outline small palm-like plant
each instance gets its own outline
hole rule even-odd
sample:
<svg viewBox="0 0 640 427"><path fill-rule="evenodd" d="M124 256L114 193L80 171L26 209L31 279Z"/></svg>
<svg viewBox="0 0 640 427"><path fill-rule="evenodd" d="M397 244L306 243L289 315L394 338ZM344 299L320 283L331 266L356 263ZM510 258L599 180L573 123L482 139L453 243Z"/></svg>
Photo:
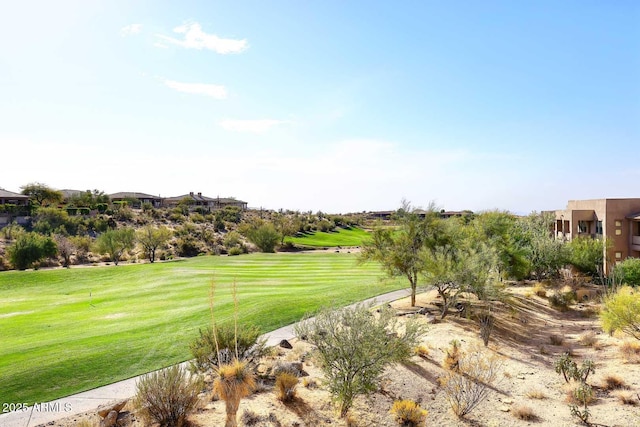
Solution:
<svg viewBox="0 0 640 427"><path fill-rule="evenodd" d="M253 373L245 362L234 360L232 363L220 366L216 369L218 376L214 382L213 389L221 399L225 401L226 411L226 418L225 427L237 427L237 413L241 399L250 395L255 387L255 378Z"/></svg>

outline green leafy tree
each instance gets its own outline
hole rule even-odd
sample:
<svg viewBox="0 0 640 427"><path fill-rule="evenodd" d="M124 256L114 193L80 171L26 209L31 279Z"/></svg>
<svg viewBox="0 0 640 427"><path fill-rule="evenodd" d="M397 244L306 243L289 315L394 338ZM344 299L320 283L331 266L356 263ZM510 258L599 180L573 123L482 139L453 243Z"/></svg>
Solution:
<svg viewBox="0 0 640 427"><path fill-rule="evenodd" d="M32 232L19 234L15 241L7 250L10 262L16 269L21 270L29 268L35 263L45 258L55 256L57 253L56 243L49 237Z"/></svg>
<svg viewBox="0 0 640 427"><path fill-rule="evenodd" d="M438 222L437 214L433 206L429 208L425 219L421 218L408 202L403 201L403 205L397 212L396 216L398 225L397 229L379 228L373 231L371 240L364 243L360 256L360 262L373 261L379 262L389 276L406 277L409 282L411 290L411 306L415 306L416 291L420 274L424 272L427 266L424 261L425 251L429 247L434 248L436 239L434 231Z"/></svg>
<svg viewBox="0 0 640 427"><path fill-rule="evenodd" d="M124 252L133 248L135 243L135 229L126 227L118 229L109 230L100 235L96 240L96 249L98 253L109 254L112 261L117 266Z"/></svg>
<svg viewBox="0 0 640 427"><path fill-rule="evenodd" d="M615 293L605 298L603 307L600 313L600 318L604 330L609 333L620 331L633 337L640 340L640 294L631 287L622 287Z"/></svg>
<svg viewBox="0 0 640 427"><path fill-rule="evenodd" d="M152 263L155 261L156 251L164 245L172 237L172 233L168 228L164 227L156 228L152 226L146 226L136 232L136 237L138 242L143 248L147 258Z"/></svg>
<svg viewBox="0 0 640 427"><path fill-rule="evenodd" d="M91 209L98 209L102 205L106 207L110 202L109 196L102 191L95 189L93 191L89 190L72 195L69 199L69 205L77 207L87 207Z"/></svg>
<svg viewBox="0 0 640 427"><path fill-rule="evenodd" d="M604 265L605 256L607 248L611 246L611 242L604 239L595 239L588 237L578 237L568 243L568 247L569 263L580 271L593 277L603 277L604 273L603 269Z"/></svg>
<svg viewBox="0 0 640 427"><path fill-rule="evenodd" d="M474 217L472 222L478 233L478 238L484 241L495 250L497 258L497 262L496 266L501 277L509 279L522 280L528 276L530 271L530 265L527 259L527 252L523 244L521 228L517 226L517 221L515 216L509 212L495 211L489 211L478 214Z"/></svg>
<svg viewBox="0 0 640 427"><path fill-rule="evenodd" d="M415 319L409 319L401 333L394 333L398 330L398 319L390 309L381 309L379 315L372 315L368 306L359 305L352 309L348 308L321 311L314 319L306 319L295 326L296 335L316 346L330 393L340 404L340 416L345 417L356 396L371 393L378 389L384 369L391 363L406 361L411 355L421 336L425 333L425 329Z"/></svg>
<svg viewBox="0 0 640 427"><path fill-rule="evenodd" d="M62 202L63 198L63 194L59 191L53 189L44 184L35 182L21 187L21 193L30 197L32 203L37 206L41 206L54 205Z"/></svg>
<svg viewBox="0 0 640 427"><path fill-rule="evenodd" d="M552 237L551 232L553 228L554 216L550 213L538 213L534 212L527 217L520 219L519 224L522 228L524 246L527 250L527 257L530 262L532 271L535 273L536 279L541 280L545 278L556 277L559 273L560 269L568 262L568 253L567 246L562 242Z"/></svg>
<svg viewBox="0 0 640 427"><path fill-rule="evenodd" d="M635 287L640 286L640 258L627 258L627 259L617 264L614 269L614 274L618 280L627 285Z"/></svg>

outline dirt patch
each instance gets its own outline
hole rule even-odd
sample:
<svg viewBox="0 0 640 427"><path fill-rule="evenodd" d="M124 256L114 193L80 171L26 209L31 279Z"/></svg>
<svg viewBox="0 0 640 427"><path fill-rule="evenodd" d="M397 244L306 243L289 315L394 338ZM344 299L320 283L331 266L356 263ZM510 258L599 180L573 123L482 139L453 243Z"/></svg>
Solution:
<svg viewBox="0 0 640 427"><path fill-rule="evenodd" d="M595 314L599 306L593 301L573 305L566 313L551 308L547 299L534 294L530 286L510 287L512 298L511 304L502 304L495 310L496 320L488 351L501 356L502 366L498 380L492 386L487 399L461 421L452 413L438 380L445 374L442 363L452 339L459 341L463 349L480 344L478 324L468 310L463 315L451 314L442 321L438 320L438 299L434 291L418 295L417 304L425 309L427 315L416 315L425 321L434 321L422 343L427 351L421 356L415 356L407 363L388 368L381 389L367 398L359 397L350 413L351 426L398 426L389 411L394 401L400 399L412 399L429 411L426 425L449 427L467 426L508 427L522 425L557 427L579 425L571 415L566 399L567 387L562 377L554 371L554 361L568 351L578 363L587 358L595 361L596 371L587 381L594 387L596 399L590 406L591 420L598 425L626 427L640 424L637 395L640 391L640 364L625 364L619 352L624 337L604 335ZM272 383L265 383L261 391L242 401L238 415L239 421L245 412L263 420L261 426L344 426L347 422L338 418L336 409L322 383L322 374L306 343L297 342L292 350L279 349L273 360L304 360L304 369L308 374L298 386L296 400L288 404L280 402L275 396ZM224 402L211 400L207 395L198 412L190 418L194 426L224 426ZM84 420L97 423L97 414L85 414L48 425L70 427ZM607 376L619 376L623 381L624 390L606 390ZM130 407L126 425L142 426ZM395 308L408 309L408 298L392 303ZM518 417L523 413L534 414L531 422ZM619 394L627 396L631 401L625 404Z"/></svg>

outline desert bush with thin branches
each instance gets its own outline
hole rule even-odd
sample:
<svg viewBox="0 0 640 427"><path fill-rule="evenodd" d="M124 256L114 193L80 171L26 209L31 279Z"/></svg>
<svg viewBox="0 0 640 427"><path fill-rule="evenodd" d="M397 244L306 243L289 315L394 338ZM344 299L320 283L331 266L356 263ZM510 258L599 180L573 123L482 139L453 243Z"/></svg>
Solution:
<svg viewBox="0 0 640 427"><path fill-rule="evenodd" d="M189 373L179 365L175 365L168 368L145 375L138 382L136 386L136 395L134 399L134 404L139 410L142 417L150 423L157 423L162 427L178 427L186 425L186 417L195 410L198 403L198 395L203 387L201 380Z"/></svg>
<svg viewBox="0 0 640 427"><path fill-rule="evenodd" d="M408 319L400 329L399 320L389 308L382 308L375 314L370 311L371 306L360 304L353 308L321 311L314 319L305 319L295 326L296 335L316 346L318 358L325 376L329 392L340 405L340 417L344 418L357 395L366 395L378 389L384 369L391 363L406 361L412 356L413 350L426 330L426 326L415 319Z"/></svg>
<svg viewBox="0 0 640 427"><path fill-rule="evenodd" d="M634 341L624 341L620 346L619 351L622 357L626 363L640 363L640 342Z"/></svg>
<svg viewBox="0 0 640 427"><path fill-rule="evenodd" d="M492 386L496 381L503 362L501 358L495 354L477 347L473 347L467 351L461 351L458 361L458 371L448 370L440 380L440 384L444 392L446 400L455 414L461 418L468 414L487 398Z"/></svg>

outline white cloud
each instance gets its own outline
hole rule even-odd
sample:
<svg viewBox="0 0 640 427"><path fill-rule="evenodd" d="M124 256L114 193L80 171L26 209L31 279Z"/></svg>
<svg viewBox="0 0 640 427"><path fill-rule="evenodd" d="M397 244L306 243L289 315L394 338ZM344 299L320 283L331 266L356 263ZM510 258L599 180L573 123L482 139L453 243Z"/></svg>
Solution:
<svg viewBox="0 0 640 427"><path fill-rule="evenodd" d="M219 125L226 130L230 131L241 132L260 133L264 133L276 126L290 123L290 122L281 120L269 119L245 120L224 119L218 122Z"/></svg>
<svg viewBox="0 0 640 427"><path fill-rule="evenodd" d="M206 34L198 23L192 23L176 27L173 31L176 33L185 35L183 40L159 34L155 36L167 42L186 48L202 50L203 49L212 50L220 54L240 53L248 48L248 43L246 39L239 40L237 39L229 39L221 38L213 34Z"/></svg>
<svg viewBox="0 0 640 427"><path fill-rule="evenodd" d="M163 80L166 86L178 91L186 93L204 95L212 97L216 99L227 99L227 92L225 87L221 85L217 85L200 83L187 83L170 80Z"/></svg>
<svg viewBox="0 0 640 427"><path fill-rule="evenodd" d="M121 36L128 36L138 34L142 31L142 24L131 24L122 28L120 31Z"/></svg>

